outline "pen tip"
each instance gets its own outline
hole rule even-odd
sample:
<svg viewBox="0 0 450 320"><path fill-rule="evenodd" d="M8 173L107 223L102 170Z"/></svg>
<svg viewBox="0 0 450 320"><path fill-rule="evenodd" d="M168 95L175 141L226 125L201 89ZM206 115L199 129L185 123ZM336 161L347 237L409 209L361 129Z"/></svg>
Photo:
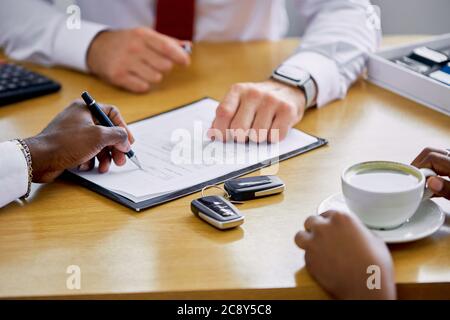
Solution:
<svg viewBox="0 0 450 320"><path fill-rule="evenodd" d="M132 159L131 159L136 166L141 170L143 170L143 168L140 162L136 156L134 155Z"/></svg>

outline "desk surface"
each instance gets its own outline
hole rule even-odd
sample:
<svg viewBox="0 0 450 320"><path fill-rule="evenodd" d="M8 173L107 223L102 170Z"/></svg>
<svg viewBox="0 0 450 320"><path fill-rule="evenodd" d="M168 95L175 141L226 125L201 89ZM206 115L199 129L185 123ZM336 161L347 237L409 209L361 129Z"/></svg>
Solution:
<svg viewBox="0 0 450 320"><path fill-rule="evenodd" d="M303 252L296 247L293 240L294 234L301 228L306 217L314 213L321 200L340 190L340 173L347 165L365 160L382 159L410 162L421 149L427 146L448 147L450 132L450 118L361 80L356 83L345 100L335 102L320 110L310 110L297 128L329 140L328 146L283 162L278 175L286 182L287 190L284 195L253 201L240 207L247 219L242 228L221 233L191 215L189 204L198 194L186 197L138 214L79 186L62 181L36 187L28 203L14 202L0 211L0 297L32 297L81 295L85 297L180 298L328 298L304 269ZM111 87L92 77L68 70L31 67L60 81L64 86L60 93L0 108L0 140L34 135L85 88L93 93L99 101L117 104L128 121L137 120L207 95L220 99L233 82L263 80L297 45L296 39L278 42L261 42L246 44L200 44L196 46L191 67L185 70L175 70L154 93L143 95L133 95ZM431 237L413 243L392 246L400 297L450 297L450 222L448 218L445 225ZM67 290L66 285L66 268L77 264L81 269L81 290ZM385 45L415 40L419 37L395 37L385 39Z"/></svg>

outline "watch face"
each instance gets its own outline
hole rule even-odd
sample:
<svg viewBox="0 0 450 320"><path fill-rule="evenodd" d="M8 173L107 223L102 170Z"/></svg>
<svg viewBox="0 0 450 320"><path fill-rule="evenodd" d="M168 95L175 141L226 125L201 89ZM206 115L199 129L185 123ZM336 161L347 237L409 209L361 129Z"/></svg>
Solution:
<svg viewBox="0 0 450 320"><path fill-rule="evenodd" d="M285 65L281 65L276 71L276 73L291 80L302 83L309 79L310 77L309 73L305 71L294 66Z"/></svg>

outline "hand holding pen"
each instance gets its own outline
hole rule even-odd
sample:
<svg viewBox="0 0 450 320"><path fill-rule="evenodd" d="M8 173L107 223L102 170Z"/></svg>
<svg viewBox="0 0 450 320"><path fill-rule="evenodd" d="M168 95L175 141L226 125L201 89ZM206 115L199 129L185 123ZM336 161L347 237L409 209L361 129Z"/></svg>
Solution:
<svg viewBox="0 0 450 320"><path fill-rule="evenodd" d="M130 149L134 139L119 111L116 107L109 105L101 105L102 112L106 114L116 126L112 127L104 127L95 122L91 113L82 101L75 101L56 116L42 132L24 140L30 151L32 160L33 176L33 182L40 183L47 183L52 181L66 170L76 168L81 171L89 171L94 169L96 157L98 161L98 172L103 173L107 172L113 162L119 167L126 163L126 154Z"/></svg>
<svg viewBox="0 0 450 320"><path fill-rule="evenodd" d="M92 115L100 124L100 125L111 128L113 127L120 126L126 129L132 140L134 140L121 117L117 118L117 114L110 114L109 118L102 109L97 103L90 95L88 92L83 92L81 96ZM130 150L124 153L139 169L143 169L134 151L130 149ZM118 150L112 149L112 156L115 162L119 165L123 163L123 153ZM102 156L109 158L109 162L111 162L109 155L105 154ZM118 163L118 159L120 162Z"/></svg>

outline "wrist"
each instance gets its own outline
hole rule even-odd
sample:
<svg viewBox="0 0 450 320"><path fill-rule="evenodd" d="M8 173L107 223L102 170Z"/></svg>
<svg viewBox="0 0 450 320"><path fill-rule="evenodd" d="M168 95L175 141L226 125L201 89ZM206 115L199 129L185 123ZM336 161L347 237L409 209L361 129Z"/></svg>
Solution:
<svg viewBox="0 0 450 320"><path fill-rule="evenodd" d="M312 98L311 103L307 108L316 107L317 105L318 89L317 84L314 78L311 77L311 80L314 87L314 94Z"/></svg>
<svg viewBox="0 0 450 320"><path fill-rule="evenodd" d="M40 183L43 182L43 177L46 171L45 167L46 167L45 155L49 155L50 153L46 151L46 147L45 144L39 136L28 138L23 140L28 147L30 152L31 158L33 175L32 178L32 182Z"/></svg>
<svg viewBox="0 0 450 320"><path fill-rule="evenodd" d="M33 179L33 167L31 155L30 150L28 145L24 140L20 139L16 139L15 141L17 145L22 153L25 161L26 163L28 180L27 185L27 190L25 194L21 197L25 199L29 197L31 190L31 186Z"/></svg>
<svg viewBox="0 0 450 320"><path fill-rule="evenodd" d="M317 87L316 83L309 72L302 68L300 68L294 65L282 64L277 69L273 71L271 78L279 82L287 85L302 91L306 100L305 105L305 109L316 105L317 93Z"/></svg>
<svg viewBox="0 0 450 320"><path fill-rule="evenodd" d="M303 112L306 108L306 98L304 92L300 88L289 85L281 82L274 79L270 79L265 82L273 89L277 91L282 91L285 95L288 101L293 104L298 108L299 115L303 114Z"/></svg>
<svg viewBox="0 0 450 320"><path fill-rule="evenodd" d="M102 48L103 44L103 38L110 32L106 30L105 30L98 32L92 40L89 46L86 56L86 64L89 72L93 74L97 74L98 61L97 57L99 49Z"/></svg>

